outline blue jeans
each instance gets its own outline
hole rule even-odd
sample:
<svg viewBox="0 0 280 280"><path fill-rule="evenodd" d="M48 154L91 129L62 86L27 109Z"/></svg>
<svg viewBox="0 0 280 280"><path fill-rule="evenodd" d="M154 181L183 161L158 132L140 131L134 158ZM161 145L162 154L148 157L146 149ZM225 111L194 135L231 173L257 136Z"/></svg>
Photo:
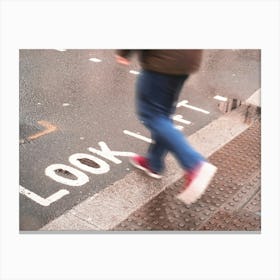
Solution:
<svg viewBox="0 0 280 280"><path fill-rule="evenodd" d="M147 157L152 170L159 173L165 169L164 160L167 152L171 152L178 161L184 170L193 170L200 162L205 160L204 157L191 147L184 135L173 124L172 116L175 111L180 92L185 81L189 77L186 75L168 75L145 70L143 70L139 76L136 87L136 101L137 113L140 120L150 131L153 142L149 147Z"/></svg>

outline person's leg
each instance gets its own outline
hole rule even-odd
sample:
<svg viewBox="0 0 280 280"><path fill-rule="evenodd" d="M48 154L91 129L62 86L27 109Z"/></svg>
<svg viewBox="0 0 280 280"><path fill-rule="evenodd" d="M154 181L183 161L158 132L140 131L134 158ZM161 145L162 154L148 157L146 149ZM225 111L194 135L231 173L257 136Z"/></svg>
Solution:
<svg viewBox="0 0 280 280"><path fill-rule="evenodd" d="M137 109L139 117L143 123L151 132L152 136L155 140L155 144L150 146L148 162L145 158L139 158L138 167L154 178L159 175L155 172L154 174L153 170L159 170L163 168L163 158L167 151L171 151L175 156L186 172L186 177L185 190L176 197L188 204L195 202L203 194L213 177L217 169L215 166L209 163L194 149L190 145L182 133L176 129L170 116L175 109L175 103L186 77L168 77L168 76L144 71L144 73L139 77L137 89Z"/></svg>
<svg viewBox="0 0 280 280"><path fill-rule="evenodd" d="M164 142L162 142L161 138L157 136L158 135L152 132L151 131L151 135L153 142L149 147L147 157L149 161L155 170L159 173L160 173L165 169L165 165L164 160L168 152ZM171 98L166 109L166 115L172 120L170 117L174 114L179 96L181 90L185 81L188 77L189 76L186 76L181 78L179 82L176 82L176 84L174 88L174 92L171 96Z"/></svg>
<svg viewBox="0 0 280 280"><path fill-rule="evenodd" d="M164 159L168 151L167 151L166 147L162 144L160 139L147 126L147 119L153 111L161 110L161 108L157 108L157 101L150 97L153 93L154 89L154 84L160 82L156 80L159 76L156 73L148 71L142 71L138 78L136 86L136 105L137 113L138 117L142 123L150 130L152 142L148 149L146 158L152 167L153 171L160 173L165 169Z"/></svg>
<svg viewBox="0 0 280 280"><path fill-rule="evenodd" d="M158 172L156 173L161 173L165 169L165 165L164 161L168 151L165 146L162 142L160 138L156 137L158 136L152 132L151 133L151 137L153 141L153 143L149 146L147 154L147 158L154 171Z"/></svg>
<svg viewBox="0 0 280 280"><path fill-rule="evenodd" d="M171 151L181 164L184 169L188 170L193 168L201 162L204 158L192 148L186 140L183 134L178 130L174 126L170 116L174 112L179 93L187 76L176 76L164 75L147 71L143 71L139 78L137 86L137 110L140 118L146 127L150 130L155 143L151 145L148 155L151 168L159 173L163 167L163 160L167 151Z"/></svg>
<svg viewBox="0 0 280 280"><path fill-rule="evenodd" d="M145 124L154 134L159 139L161 146L164 146L166 150L167 150L174 154L184 170L191 170L195 168L203 161L205 160L203 156L198 153L195 149L193 149L185 137L182 132L175 128L172 122L168 117L164 116L156 116L151 119L146 120ZM152 153L154 154L150 154L150 163L152 168L154 168L154 164L160 159L157 153Z"/></svg>

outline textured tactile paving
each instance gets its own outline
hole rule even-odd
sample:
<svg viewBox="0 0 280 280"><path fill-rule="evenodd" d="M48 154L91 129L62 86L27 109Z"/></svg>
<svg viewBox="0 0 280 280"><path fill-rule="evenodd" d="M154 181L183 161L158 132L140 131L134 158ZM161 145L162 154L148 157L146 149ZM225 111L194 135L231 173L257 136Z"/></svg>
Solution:
<svg viewBox="0 0 280 280"><path fill-rule="evenodd" d="M216 214L204 224L200 229L201 230L224 231L256 231L260 230L260 220L261 220L260 216L251 212L244 210L240 210L231 212L219 210L219 211L215 213Z"/></svg>
<svg viewBox="0 0 280 280"><path fill-rule="evenodd" d="M261 227L260 207L260 173L261 157L260 136L261 130L260 121L256 120L248 129L223 147L212 155L208 160L218 167L218 171L215 176L211 184L202 197L194 204L187 206L174 197L180 192L184 181L183 178L174 184L170 186L153 199L132 214L125 220L113 229L119 231L147 231L151 230L164 231L203 231L207 230L216 231L260 231Z"/></svg>
<svg viewBox="0 0 280 280"><path fill-rule="evenodd" d="M259 190L251 200L247 203L246 207L243 208L247 210L255 213L256 213L260 215L261 209L261 191Z"/></svg>

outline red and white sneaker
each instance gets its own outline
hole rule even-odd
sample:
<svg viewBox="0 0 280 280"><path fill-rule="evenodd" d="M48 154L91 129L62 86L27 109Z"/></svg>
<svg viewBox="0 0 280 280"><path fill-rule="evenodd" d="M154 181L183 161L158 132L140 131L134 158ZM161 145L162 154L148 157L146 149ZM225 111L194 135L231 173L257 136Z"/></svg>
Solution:
<svg viewBox="0 0 280 280"><path fill-rule="evenodd" d="M143 171L148 175L153 178L157 179L161 179L162 177L163 176L151 170L150 166L149 168L148 160L144 157L137 155L135 155L129 159L130 163L135 167Z"/></svg>
<svg viewBox="0 0 280 280"><path fill-rule="evenodd" d="M189 204L193 203L199 199L205 191L210 183L215 174L217 170L217 167L207 162L203 162L200 166L193 171L186 174L186 184L183 191L176 197L179 199L185 203L185 204Z"/></svg>

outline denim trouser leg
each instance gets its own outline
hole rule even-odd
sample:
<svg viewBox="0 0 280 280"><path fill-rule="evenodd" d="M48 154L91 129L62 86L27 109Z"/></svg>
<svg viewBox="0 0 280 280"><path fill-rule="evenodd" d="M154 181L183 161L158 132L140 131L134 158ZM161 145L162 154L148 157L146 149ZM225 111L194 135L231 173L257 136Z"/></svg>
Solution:
<svg viewBox="0 0 280 280"><path fill-rule="evenodd" d="M164 160L166 156L168 151L164 144L163 142L162 144L161 138L156 135L158 134L151 132L151 137L153 141L153 142L149 147L147 155L148 160L154 171L159 172L160 172L165 169L165 167Z"/></svg>
<svg viewBox="0 0 280 280"><path fill-rule="evenodd" d="M150 145L148 152L148 159L152 169L157 172L161 172L164 168L164 159L168 151L172 152L185 170L191 170L204 159L201 155L192 148L184 136L173 124L171 117L175 110L178 97L187 76L181 76L167 75L144 70L140 75L137 84L137 112L140 119L150 131L154 143Z"/></svg>

